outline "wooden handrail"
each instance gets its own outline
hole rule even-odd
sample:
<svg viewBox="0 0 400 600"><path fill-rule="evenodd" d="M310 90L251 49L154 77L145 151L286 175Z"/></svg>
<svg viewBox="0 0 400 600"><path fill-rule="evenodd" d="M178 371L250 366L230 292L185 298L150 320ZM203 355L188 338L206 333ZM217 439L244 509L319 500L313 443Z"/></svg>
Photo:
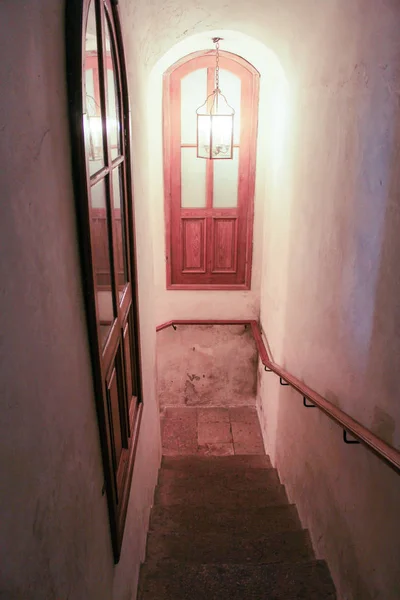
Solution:
<svg viewBox="0 0 400 600"><path fill-rule="evenodd" d="M310 401L347 432L364 445L397 472L400 473L400 451L385 442L368 429L304 383L271 360L263 340L258 322L254 320L173 320L162 324L155 329L159 331L169 326L181 324L194 325L204 324L211 325L234 325L239 324L250 325L260 358L265 367L276 374L306 399Z"/></svg>
<svg viewBox="0 0 400 600"><path fill-rule="evenodd" d="M293 388L299 392L303 397L308 399L334 421L355 438L367 447L396 471L400 473L400 451L385 442L371 431L308 386L304 383L271 360L264 344L258 323L254 320L251 325L253 334L261 360L265 367L278 375Z"/></svg>
<svg viewBox="0 0 400 600"><path fill-rule="evenodd" d="M187 325L251 325L258 322L252 320L173 320L163 323L155 328L157 332L170 326L182 324Z"/></svg>

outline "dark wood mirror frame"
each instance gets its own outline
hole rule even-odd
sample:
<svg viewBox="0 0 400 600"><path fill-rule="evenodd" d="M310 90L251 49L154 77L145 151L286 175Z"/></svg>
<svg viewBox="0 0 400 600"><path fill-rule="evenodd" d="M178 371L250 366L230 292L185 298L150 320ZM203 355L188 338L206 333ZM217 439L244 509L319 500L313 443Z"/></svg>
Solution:
<svg viewBox="0 0 400 600"><path fill-rule="evenodd" d="M111 536L115 562L119 559L131 485L133 468L143 408L142 397L135 244L130 145L130 123L128 89L117 0L66 0L66 57L72 162L81 260L82 282L85 300L95 396L105 481L103 488L107 495ZM85 54L86 26L90 5L95 7L95 19L98 29L94 36L97 51L102 127L102 146L105 166L90 176L85 135L86 91ZM98 233L94 234L94 213L98 214L92 205L92 190L99 181L104 181L104 217L105 221L103 247L108 247L109 271L106 275L108 295L112 296L113 315L107 325L107 339L100 335L102 325L99 306L99 288L104 290L104 274L101 282L98 266ZM115 160L111 155L111 134L105 123L111 113L107 91L109 73L106 60L111 61L115 87L116 122L120 125L120 154ZM118 211L112 175L115 171L120 179ZM123 254L125 280L121 289L120 254ZM105 30L109 35L109 47L105 41Z"/></svg>

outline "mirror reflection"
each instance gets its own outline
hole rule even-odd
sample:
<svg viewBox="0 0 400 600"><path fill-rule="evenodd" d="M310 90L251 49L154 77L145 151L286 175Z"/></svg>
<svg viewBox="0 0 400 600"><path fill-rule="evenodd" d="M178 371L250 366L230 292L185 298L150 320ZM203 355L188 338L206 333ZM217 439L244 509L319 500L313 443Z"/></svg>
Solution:
<svg viewBox="0 0 400 600"><path fill-rule="evenodd" d="M97 36L95 13L95 4L92 2L89 9L86 33L85 48L85 102L86 108L85 131L85 138L86 148L89 164L90 176L100 170L104 165L104 157L102 121L102 112L100 98L99 71Z"/></svg>

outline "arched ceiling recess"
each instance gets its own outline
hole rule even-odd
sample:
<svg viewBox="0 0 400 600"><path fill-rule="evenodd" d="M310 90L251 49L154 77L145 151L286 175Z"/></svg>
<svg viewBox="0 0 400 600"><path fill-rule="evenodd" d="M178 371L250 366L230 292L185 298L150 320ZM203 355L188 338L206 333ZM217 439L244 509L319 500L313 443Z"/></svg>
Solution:
<svg viewBox="0 0 400 600"><path fill-rule="evenodd" d="M289 84L282 66L276 54L262 42L255 38L239 31L224 29L215 29L192 35L172 45L154 65L149 74L148 79L147 107L149 120L149 139L156 141L161 145L161 119L162 81L163 73L176 62L193 52L214 48L212 37L221 37L220 49L239 55L253 65L260 74L259 129L259 133L268 131L268 135L259 137L257 156L257 163L268 164L268 169L271 175L268 185L277 183L278 173L282 164L285 147L285 135L288 128L290 105Z"/></svg>
<svg viewBox="0 0 400 600"><path fill-rule="evenodd" d="M222 38L220 45L221 49L230 52L240 55L254 66L260 73L261 77L265 77L276 80L287 81L280 62L276 54L263 43L256 39L248 35L238 31L219 29L204 32L187 37L171 46L155 64L152 68L150 78L156 77L163 74L170 66L185 56L193 52L214 48L212 41L213 36Z"/></svg>
<svg viewBox="0 0 400 600"><path fill-rule="evenodd" d="M313 5L313 15L317 12L326 13L327 4L336 4L336 0L326 0L322 6L315 0L287 0L283 3L264 0L249 0L245 3L239 0L226 0L218 2L214 0L204 0L200 3L194 0L119 0L125 23L128 24L138 61L148 71L174 46L189 39L193 41L197 35L205 39L212 36L213 31L240 32L247 35L248 39L259 40L276 52L288 73L292 52L292 41L303 39L301 35L309 21L309 5Z"/></svg>

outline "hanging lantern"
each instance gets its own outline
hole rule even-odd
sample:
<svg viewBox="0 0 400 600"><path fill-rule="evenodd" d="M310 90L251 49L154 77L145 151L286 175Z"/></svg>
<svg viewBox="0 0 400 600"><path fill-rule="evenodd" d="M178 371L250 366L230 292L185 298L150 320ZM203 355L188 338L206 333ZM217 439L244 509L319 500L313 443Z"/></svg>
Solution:
<svg viewBox="0 0 400 600"><path fill-rule="evenodd" d="M197 109L197 158L220 159L233 159L233 127L235 111L229 104L226 98L222 93L219 87L219 42L222 38L213 38L216 48L215 90L207 98L202 106Z"/></svg>

